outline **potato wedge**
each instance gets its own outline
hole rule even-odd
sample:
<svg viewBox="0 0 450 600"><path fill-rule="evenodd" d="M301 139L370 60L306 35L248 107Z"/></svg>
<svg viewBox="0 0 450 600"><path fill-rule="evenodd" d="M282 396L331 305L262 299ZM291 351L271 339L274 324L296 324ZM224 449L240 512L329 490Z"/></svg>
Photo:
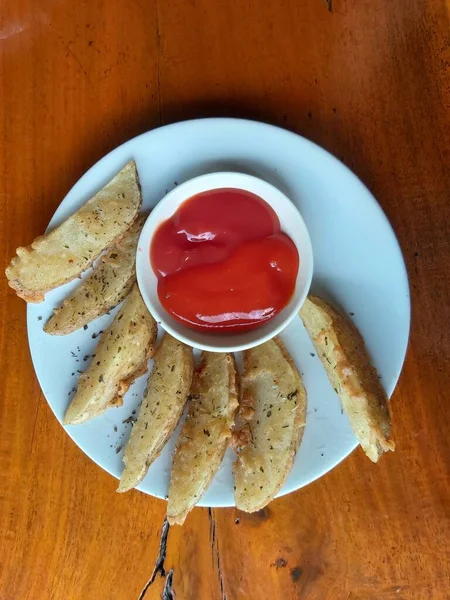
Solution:
<svg viewBox="0 0 450 600"><path fill-rule="evenodd" d="M146 372L148 359L153 353L153 347L157 334L157 324L147 309L141 297L137 284L135 284L120 310L107 330L103 333L92 360L87 370L79 377L77 391L65 414L64 424L75 424L82 423L100 414L113 405L122 405L122 398L135 379Z"/></svg>
<svg viewBox="0 0 450 600"><path fill-rule="evenodd" d="M138 218L125 234L100 260L89 277L77 288L71 296L64 300L63 304L60 308L56 308L44 327L45 332L52 335L66 335L82 327L98 317L104 314L119 304L129 292L136 280L135 262L137 242L146 217L142 216Z"/></svg>
<svg viewBox="0 0 450 600"><path fill-rule="evenodd" d="M240 415L248 424L242 424L233 435L237 438L237 445L240 449L233 467L235 486L235 495L236 507L247 512L255 512L266 506L275 496L282 486L292 467L294 459L302 438L306 419L306 393L300 376L292 359L283 344L277 337L267 342L244 352L244 370L241 380Z"/></svg>
<svg viewBox="0 0 450 600"><path fill-rule="evenodd" d="M175 429L182 415L188 396L192 381L194 365L192 349L166 333L154 355L154 366L149 378L137 419L125 449L123 460L125 467L119 483L118 492L125 492L137 486L145 476L150 465L159 455L165 444Z"/></svg>
<svg viewBox="0 0 450 600"><path fill-rule="evenodd" d="M380 383L375 369L371 364L363 339L354 325L335 310L330 304L315 296L309 296L300 311L300 316L324 366L330 381L340 399L344 411L347 415L354 432L365 453L373 462L377 462L383 452L395 449L395 443L390 440L391 426L387 397Z"/></svg>
<svg viewBox="0 0 450 600"><path fill-rule="evenodd" d="M16 291L17 295L28 302L37 303L43 301L47 292L77 277L90 266L101 253L115 243L128 229L137 217L142 202L138 176L135 163L131 161L101 190L74 214L49 233L35 239L30 246L17 248L17 256L12 259L5 272L10 286Z"/></svg>
<svg viewBox="0 0 450 600"><path fill-rule="evenodd" d="M203 352L201 363L195 372L188 403L188 413L181 432L173 459L167 507L167 517L170 524L182 524L189 513L209 486L221 464L227 447L234 421L234 415L238 406L236 373L233 355L225 353Z"/></svg>

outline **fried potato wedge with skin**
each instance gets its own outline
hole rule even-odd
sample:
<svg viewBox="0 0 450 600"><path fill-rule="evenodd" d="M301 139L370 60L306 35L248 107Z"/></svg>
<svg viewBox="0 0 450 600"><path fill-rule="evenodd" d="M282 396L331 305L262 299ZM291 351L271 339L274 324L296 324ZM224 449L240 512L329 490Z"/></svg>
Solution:
<svg viewBox="0 0 450 600"><path fill-rule="evenodd" d="M79 376L77 391L66 412L64 419L64 424L75 424L82 423L102 413L111 406L122 404L122 398L135 379L146 372L148 359L153 353L153 347L157 334L157 324L147 309L141 297L136 283L111 324L103 334L96 348L94 356L87 370Z"/></svg>
<svg viewBox="0 0 450 600"><path fill-rule="evenodd" d="M170 524L182 524L189 513L209 486L220 466L227 448L234 420L234 415L238 406L236 372L233 354L226 353L203 352L201 362L194 374L188 406L188 413L178 440L172 464L167 510L167 517Z"/></svg>
<svg viewBox="0 0 450 600"><path fill-rule="evenodd" d="M45 332L52 335L66 335L86 325L118 305L128 294L136 280L135 262L137 244L142 227L146 217L139 217L120 240L104 255L94 269L92 273L81 285L77 287L73 294L65 300L60 308L56 308L44 327Z"/></svg>
<svg viewBox="0 0 450 600"><path fill-rule="evenodd" d="M137 486L144 478L150 466L159 455L167 441L174 431L182 415L188 396L192 381L194 366L193 349L165 333L159 346L154 354L154 366L149 378L137 419L134 425L124 452L123 460L125 467L119 483L118 492L125 492Z"/></svg>
<svg viewBox="0 0 450 600"><path fill-rule="evenodd" d="M17 248L17 256L12 259L5 272L10 286L16 291L17 295L28 302L37 303L43 301L47 292L77 277L90 266L101 253L115 243L128 229L138 216L142 201L138 175L135 162L131 161L101 190L74 214L49 233L35 239L30 246Z"/></svg>
<svg viewBox="0 0 450 600"><path fill-rule="evenodd" d="M384 452L395 449L395 445L391 438L391 424L387 397L382 387L376 372L370 361L363 339L354 325L340 314L327 302L317 296L309 296L300 311L300 316L322 362L332 385L339 396L343 409L364 452L373 462L377 462Z"/></svg>
<svg viewBox="0 0 450 600"><path fill-rule="evenodd" d="M303 435L306 416L306 392L296 366L283 344L277 337L267 342L244 352L244 369L241 379L241 391L240 406L244 412L243 424L233 435L237 437L240 450L233 466L236 508L248 512L255 512L266 506L275 496L282 486L291 469ZM247 427L249 435L241 435Z"/></svg>

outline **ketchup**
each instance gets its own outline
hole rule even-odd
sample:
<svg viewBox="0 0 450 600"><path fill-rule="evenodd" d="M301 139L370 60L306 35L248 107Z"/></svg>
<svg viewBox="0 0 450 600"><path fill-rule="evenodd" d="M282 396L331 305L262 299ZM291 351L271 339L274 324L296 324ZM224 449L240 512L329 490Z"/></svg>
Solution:
<svg viewBox="0 0 450 600"><path fill-rule="evenodd" d="M249 192L237 189L217 189L196 195L183 203L172 217L160 225L153 237L150 250L151 265L158 279L158 294L161 304L172 317L193 329L218 333L240 332L252 329L271 319L288 304L294 292L299 263L297 248L289 237L281 231L279 220L272 208L261 198Z"/></svg>

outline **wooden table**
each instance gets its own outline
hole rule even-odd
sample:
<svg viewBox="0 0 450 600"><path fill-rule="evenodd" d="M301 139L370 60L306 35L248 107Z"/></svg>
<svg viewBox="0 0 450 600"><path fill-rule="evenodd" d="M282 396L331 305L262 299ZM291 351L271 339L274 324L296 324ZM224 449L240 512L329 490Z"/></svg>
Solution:
<svg viewBox="0 0 450 600"><path fill-rule="evenodd" d="M146 600L160 597L170 568L177 600L303 599L312 600L429 600L450 598L450 486L449 482L450 448L450 301L450 154L449 3L441 0L322 0L65 0L4 0L0 6L0 141L1 264L5 267L16 248L42 232L66 192L97 159L130 137L164 123L200 116L238 116L267 121L299 132L330 150L352 168L374 192L399 237L409 272L413 306L411 342L402 377L393 399L397 452L372 466L359 449L324 478L252 515L226 510L195 509L183 528L175 527L169 531L165 558L144 595ZM137 599L156 567L165 503L137 492L124 496L115 494L116 482L82 454L53 417L34 375L27 344L24 303L0 280L0 467L0 600L107 600Z"/></svg>

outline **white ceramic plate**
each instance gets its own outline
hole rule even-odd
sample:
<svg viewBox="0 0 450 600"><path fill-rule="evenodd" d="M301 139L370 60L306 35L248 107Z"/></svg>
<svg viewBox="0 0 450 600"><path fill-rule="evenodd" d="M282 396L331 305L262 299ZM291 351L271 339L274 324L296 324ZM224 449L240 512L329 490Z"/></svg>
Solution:
<svg viewBox="0 0 450 600"><path fill-rule="evenodd" d="M111 179L129 159L136 160L141 181L145 210L151 209L175 185L195 176L216 171L239 171L255 175L275 185L296 203L307 225L313 245L315 268L312 290L331 299L350 315L363 335L386 392L392 394L401 370L407 346L410 320L410 299L405 265L395 236L382 210L368 190L343 164L318 146L293 133L261 123L230 119L207 119L174 124L151 131L127 142L103 158L82 177L62 202L48 227L54 227L76 210L94 193ZM357 446L346 416L342 414L338 398L330 385L300 320L296 318L281 335L302 374L308 395L307 423L303 440L292 470L280 493L282 495L307 485L334 467ZM85 370L98 340L91 337L107 327L116 311L91 323L88 328L63 337L53 337L43 333L43 326L52 311L79 282L75 281L48 294L44 303L28 306L28 334L33 363L42 389L57 418L61 421L77 382L78 370ZM109 409L105 414L85 424L66 427L66 431L85 453L100 466L116 477L121 474L123 446L129 436L131 425L125 421L137 409L146 378L142 377L128 390L123 407ZM229 450L218 474L199 504L203 506L234 506L231 466L234 454ZM163 498L167 493L171 458L177 431L140 486L139 490Z"/></svg>

